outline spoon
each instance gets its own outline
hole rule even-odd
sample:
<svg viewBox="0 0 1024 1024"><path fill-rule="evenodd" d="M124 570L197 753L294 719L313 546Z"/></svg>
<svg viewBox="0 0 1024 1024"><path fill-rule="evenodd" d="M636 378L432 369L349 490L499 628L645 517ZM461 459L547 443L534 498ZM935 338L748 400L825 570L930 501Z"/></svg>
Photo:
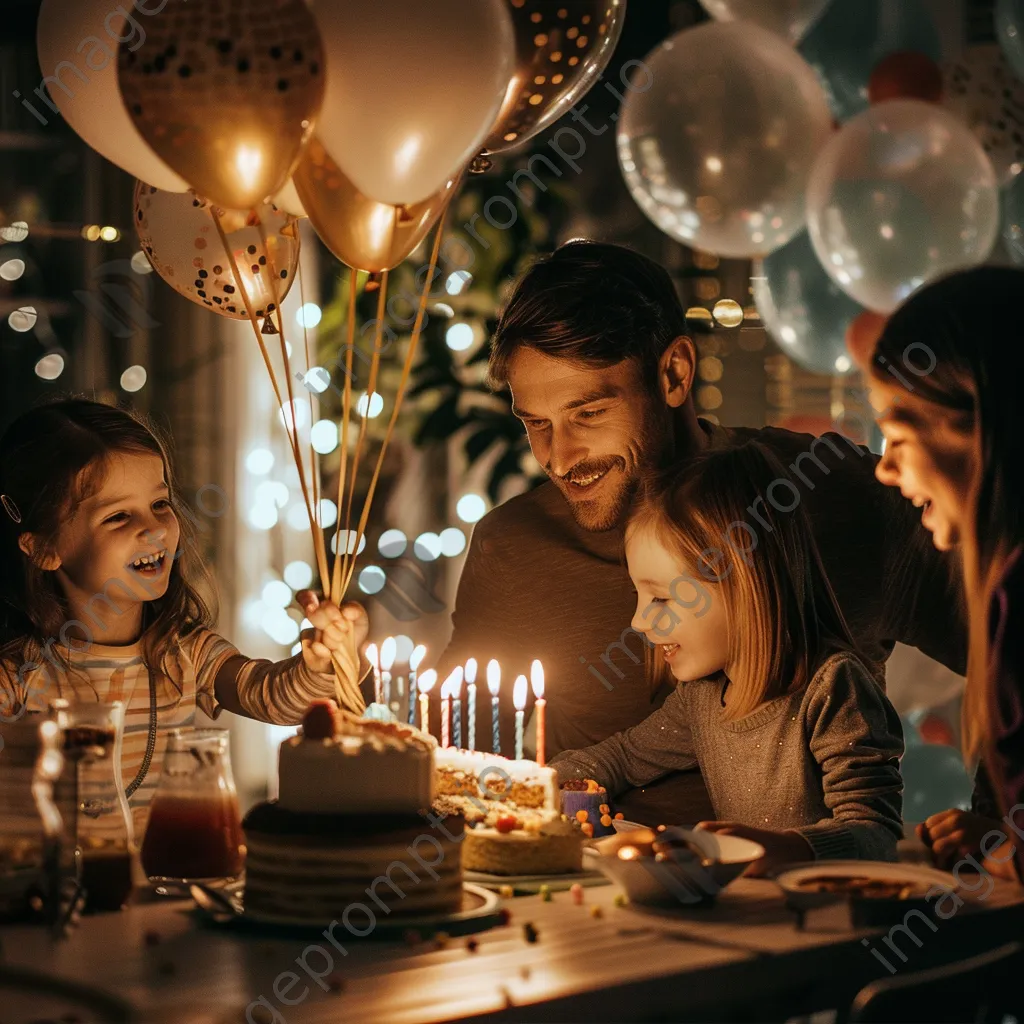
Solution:
<svg viewBox="0 0 1024 1024"><path fill-rule="evenodd" d="M221 923L231 920L244 914L240 900L225 891L197 883L189 884L189 892L195 903L216 922Z"/></svg>

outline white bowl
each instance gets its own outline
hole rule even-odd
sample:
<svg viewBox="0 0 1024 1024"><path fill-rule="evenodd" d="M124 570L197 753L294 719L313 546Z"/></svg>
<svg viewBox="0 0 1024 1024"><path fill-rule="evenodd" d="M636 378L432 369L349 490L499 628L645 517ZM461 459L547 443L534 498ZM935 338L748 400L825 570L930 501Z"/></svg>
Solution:
<svg viewBox="0 0 1024 1024"><path fill-rule="evenodd" d="M730 835L673 827L661 834L688 840L707 858L703 865L691 859L657 861L652 857L623 860L617 854L623 842L619 835L600 840L584 850L586 866L595 868L622 887L631 901L641 904L666 905L695 905L710 902L751 864L764 856L764 848L753 841ZM620 833L627 833L631 829L622 829Z"/></svg>

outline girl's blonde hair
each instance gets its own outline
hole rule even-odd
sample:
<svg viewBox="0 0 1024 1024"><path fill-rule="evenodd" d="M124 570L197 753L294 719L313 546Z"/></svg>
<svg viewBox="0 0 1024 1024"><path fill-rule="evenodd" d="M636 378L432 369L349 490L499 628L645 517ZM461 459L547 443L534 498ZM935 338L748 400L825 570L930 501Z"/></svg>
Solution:
<svg viewBox="0 0 1024 1024"><path fill-rule="evenodd" d="M976 460L972 480L965 496L966 514L961 542L969 631L967 678L962 715L963 752L969 764L985 757L990 774L999 780L999 768L991 756L996 697L992 676L989 634L992 598L1013 552L1024 543L1024 475L1020 468L1020 447L1024 429L1024 411L1019 392L1024 370L1024 348L1016 337L1012 318L1024 288L1024 270L1000 267L982 267L954 273L914 293L889 319L874 352L871 375L888 385L900 387L933 405L951 429L972 438Z"/></svg>
<svg viewBox="0 0 1024 1024"><path fill-rule="evenodd" d="M698 586L703 579L724 602L729 632L731 698L724 716L732 720L750 713L762 703L806 685L826 655L833 649L857 649L823 568L805 511L800 507L801 493L777 457L757 441L734 447L709 450L682 468L649 480L642 489L626 527L629 532L650 529L687 569ZM668 677L667 667L658 653L651 667L656 686Z"/></svg>

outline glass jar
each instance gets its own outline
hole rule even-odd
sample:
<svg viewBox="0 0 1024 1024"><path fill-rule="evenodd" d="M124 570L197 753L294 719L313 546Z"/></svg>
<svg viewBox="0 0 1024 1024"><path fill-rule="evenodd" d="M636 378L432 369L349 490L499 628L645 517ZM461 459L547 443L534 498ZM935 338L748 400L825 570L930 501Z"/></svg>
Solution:
<svg viewBox="0 0 1024 1024"><path fill-rule="evenodd" d="M65 825L54 799L54 783L60 778L64 765L61 750L60 728L52 715L26 711L15 721L3 722L0 756L0 921L53 920L58 916L62 877L60 871ZM68 860L70 872L76 870L72 844Z"/></svg>
<svg viewBox="0 0 1024 1024"><path fill-rule="evenodd" d="M65 772L68 785L73 785L76 808L75 836L79 859L81 884L85 892L85 912L114 911L124 906L133 890L132 863L138 852L122 773L122 748L125 710L122 702L61 701L54 704L63 733L63 753L70 770ZM64 782L58 788L58 805L68 804Z"/></svg>
<svg viewBox="0 0 1024 1024"><path fill-rule="evenodd" d="M142 848L142 865L151 882L162 886L195 882L205 883L236 879L242 873L245 852L238 799L231 769L227 731L220 729L176 729L169 733L160 780L152 802Z"/></svg>

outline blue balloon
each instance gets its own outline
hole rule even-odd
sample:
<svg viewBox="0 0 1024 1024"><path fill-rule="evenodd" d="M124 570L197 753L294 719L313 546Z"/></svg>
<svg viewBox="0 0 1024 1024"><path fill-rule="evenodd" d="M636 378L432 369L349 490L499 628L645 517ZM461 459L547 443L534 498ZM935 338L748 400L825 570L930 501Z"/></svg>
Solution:
<svg viewBox="0 0 1024 1024"><path fill-rule="evenodd" d="M799 45L798 50L818 74L829 100L834 115L842 123L869 107L868 86L872 71L882 59L897 51L917 51L939 62L941 54L939 36L932 20L920 0L833 0Z"/></svg>
<svg viewBox="0 0 1024 1024"><path fill-rule="evenodd" d="M1007 252L1015 265L1024 266L1024 173L1018 175L1002 193L1002 236Z"/></svg>
<svg viewBox="0 0 1024 1024"><path fill-rule="evenodd" d="M1005 55L1018 77L1024 80L1024 0L997 0L995 11L995 26L998 39Z"/></svg>
<svg viewBox="0 0 1024 1024"><path fill-rule="evenodd" d="M952 747L927 743L908 747L900 765L904 783L903 817L907 823L917 823L940 811L955 807L969 809L974 785L965 768L960 752Z"/></svg>
<svg viewBox="0 0 1024 1024"><path fill-rule="evenodd" d="M784 353L801 366L813 372L832 375L849 373L855 369L845 345L845 335L848 325L862 310L861 306L845 294L824 270L813 248L808 233L804 231L782 247L763 258L753 272L753 291L756 306L766 329Z"/></svg>

